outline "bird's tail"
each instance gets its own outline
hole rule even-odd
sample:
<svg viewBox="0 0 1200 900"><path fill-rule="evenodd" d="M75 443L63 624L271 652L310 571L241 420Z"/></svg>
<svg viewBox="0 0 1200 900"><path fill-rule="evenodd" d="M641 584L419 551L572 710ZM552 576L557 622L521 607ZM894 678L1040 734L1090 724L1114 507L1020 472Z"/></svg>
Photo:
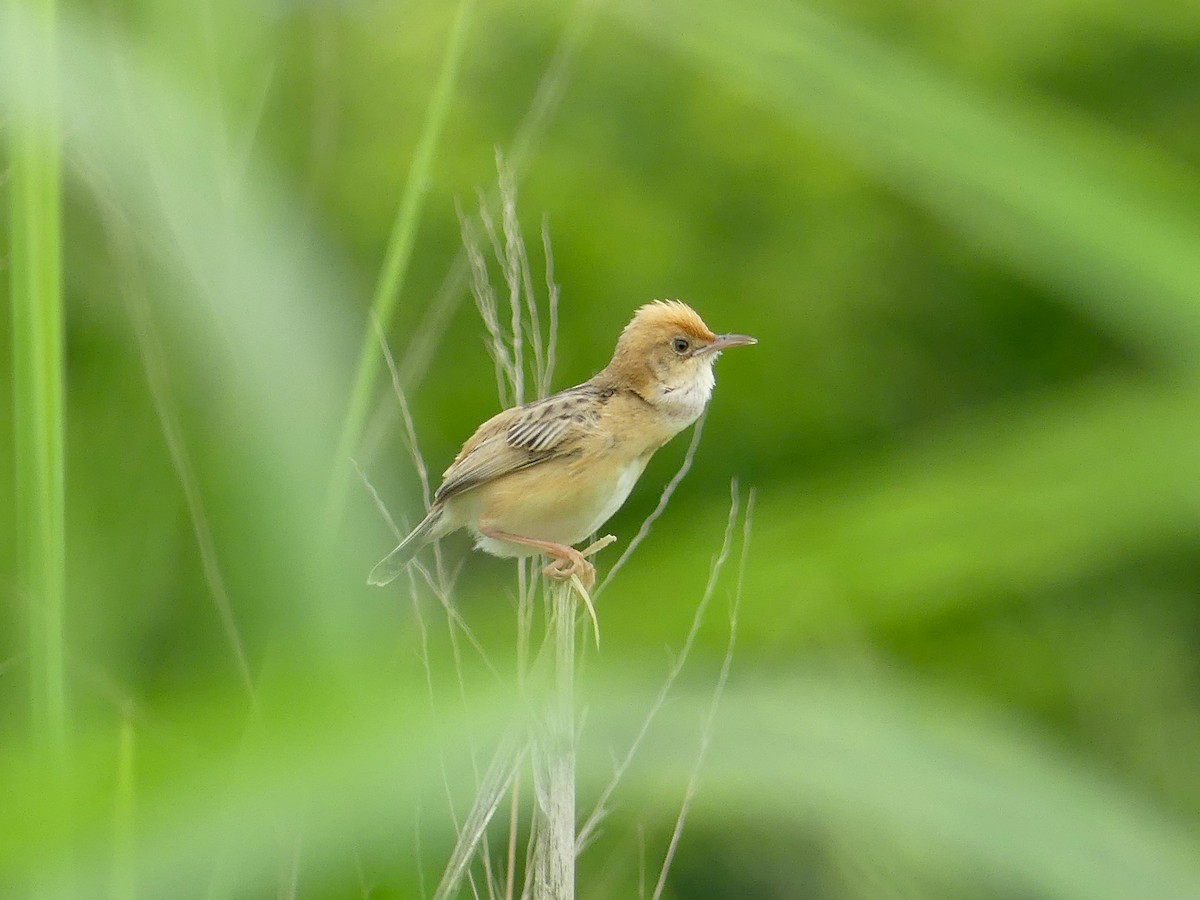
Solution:
<svg viewBox="0 0 1200 900"><path fill-rule="evenodd" d="M386 585L400 575L404 568L415 556L418 551L428 543L443 536L442 528L444 512L442 505L435 505L424 518L400 543L397 547L372 568L368 576L368 584L378 586Z"/></svg>

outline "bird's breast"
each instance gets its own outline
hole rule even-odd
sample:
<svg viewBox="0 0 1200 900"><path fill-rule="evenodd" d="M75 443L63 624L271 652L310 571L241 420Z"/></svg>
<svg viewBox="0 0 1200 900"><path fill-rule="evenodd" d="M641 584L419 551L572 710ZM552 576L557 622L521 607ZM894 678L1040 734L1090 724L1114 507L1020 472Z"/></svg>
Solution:
<svg viewBox="0 0 1200 900"><path fill-rule="evenodd" d="M601 528L625 502L648 462L650 453L631 458L610 450L603 453L582 455L570 460L555 460L501 478L472 492L473 513L464 517L477 533L480 526L562 544L576 544ZM527 555L528 549L481 538L477 545L495 555Z"/></svg>
<svg viewBox="0 0 1200 900"><path fill-rule="evenodd" d="M629 461L619 468L608 491L608 497L599 508L595 510L591 521L584 533L584 537L598 530L618 511L628 498L633 488L644 470L649 459L649 454Z"/></svg>

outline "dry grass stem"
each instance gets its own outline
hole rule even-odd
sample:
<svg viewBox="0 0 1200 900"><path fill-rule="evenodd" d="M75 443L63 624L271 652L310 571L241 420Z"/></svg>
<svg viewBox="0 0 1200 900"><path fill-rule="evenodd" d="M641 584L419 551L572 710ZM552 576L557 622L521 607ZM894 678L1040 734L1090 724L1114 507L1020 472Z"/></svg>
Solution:
<svg viewBox="0 0 1200 900"><path fill-rule="evenodd" d="M422 497L425 509L429 509L432 502L432 490L428 467L420 450L414 422L406 395L403 389L395 360L381 330L376 323L382 353L387 365L403 423L406 448L417 473L422 492ZM436 572L444 594L449 593L440 542L434 541L433 548Z"/></svg>
<svg viewBox="0 0 1200 900"><path fill-rule="evenodd" d="M414 574L410 568L407 573L410 584L410 597L413 605L414 617L418 625L419 642L418 655L425 677L429 705L432 713L437 716L437 707L433 673L429 650L429 631L421 611L420 597ZM447 769L444 756L439 752L439 765L441 772L443 788L446 795L452 825L455 831L457 839L461 840L463 832L458 823Z"/></svg>
<svg viewBox="0 0 1200 900"><path fill-rule="evenodd" d="M452 823L456 833L456 852L463 846L468 864L482 840L486 882L490 887L492 880L490 870L490 854L487 850L486 835L482 830L493 812L481 810L481 801L489 796L495 776L494 770L500 757L498 752L488 773L481 779L479 775L474 747L470 747L470 756L477 787L472 806L465 821L459 825L455 811L454 797L444 757L439 757L442 779ZM412 566L408 570L411 596L420 636L418 654L425 672L431 712L437 713L433 675L429 652L429 633L421 612L418 587ZM461 699L466 703L466 688L456 622L462 619L454 612L447 615L447 627ZM461 628L481 655L485 663L499 679L499 674L491 664L482 648L464 623ZM422 570L429 588L447 605L448 614L452 611L448 596L442 596L429 574ZM473 895L478 896L473 874L468 871L466 873ZM487 816L481 826L476 823L481 815ZM501 789L497 803L502 799L505 789Z"/></svg>
<svg viewBox="0 0 1200 900"><path fill-rule="evenodd" d="M559 292L553 281L553 262L548 233L542 235L548 286L549 331L544 335L527 249L517 214L517 182L515 172L498 150L496 156L500 203L499 223L490 211L487 195L480 190L477 217L507 289L507 332L502 325L498 299L488 276L489 267L474 226L460 213L460 224L472 278L472 292L488 333L489 351L497 362L497 377L505 382L500 388L504 405L518 405L550 394L554 363L554 344L556 339ZM532 377L536 398L526 396L527 368ZM532 360L527 358L526 347L532 355Z"/></svg>
<svg viewBox="0 0 1200 900"><path fill-rule="evenodd" d="M364 487L368 492L377 510L383 518L396 541L403 539L405 533L395 521L379 493L356 460L352 458L351 463Z"/></svg>
<svg viewBox="0 0 1200 900"><path fill-rule="evenodd" d="M508 155L511 169L519 175L523 171L549 120L562 98L571 68L590 33L599 5L595 0L581 0L572 13L562 36L513 137ZM423 380L435 356L440 341L460 301L462 290L468 279L469 267L464 247L451 265L433 301L425 311L405 350L401 369L401 383L411 390ZM557 286L553 286L550 295L551 321L548 332L546 371L554 371L553 347L557 329ZM548 383L541 391L548 392Z"/></svg>
<svg viewBox="0 0 1200 900"><path fill-rule="evenodd" d="M598 620L592 600L586 588L578 576L573 574L570 581L574 589L583 601L591 621L596 649L599 650L600 640L600 633ZM581 552L582 557L587 558L616 541L616 536L609 534L593 542Z"/></svg>
<svg viewBox="0 0 1200 900"><path fill-rule="evenodd" d="M505 241L504 276L509 288L511 309L514 325L514 342L519 352L522 330L520 326L522 314L527 317L529 343L534 355L533 370L537 390L544 374L548 377L551 371L546 368L537 300L533 290L529 261L517 214L517 183L515 173L505 161L502 152L497 148L496 161L500 194L502 201L502 223ZM520 362L521 354L517 352L518 371L524 372Z"/></svg>
<svg viewBox="0 0 1200 900"><path fill-rule="evenodd" d="M465 636L489 671L499 681L503 680L498 670L492 662L481 642L454 605L451 592L442 588L432 574L418 563L414 563L410 566L418 572L446 613L448 622Z"/></svg>
<svg viewBox="0 0 1200 900"><path fill-rule="evenodd" d="M584 585L577 575L571 574L570 583L575 591L582 600L589 615L592 625L595 644L598 651L600 640L599 625L593 603Z"/></svg>
<svg viewBox="0 0 1200 900"><path fill-rule="evenodd" d="M510 811L508 827L508 838L506 859L504 900L513 900L515 883L516 850L519 824L521 773L519 767L514 776L510 793Z"/></svg>
<svg viewBox="0 0 1200 900"><path fill-rule="evenodd" d="M441 574L437 578L418 562L414 561L408 568L410 587L414 600L419 595L414 573L420 575L423 581L443 608L451 624L461 631L478 654L481 660L498 681L502 680L499 672L491 661L485 649L473 631L460 614L452 601L453 577L448 578ZM380 514L397 540L401 539L406 532L397 525L376 489L356 461L352 460L354 468Z"/></svg>
<svg viewBox="0 0 1200 900"><path fill-rule="evenodd" d="M423 381L436 355L443 337L451 322L469 282L470 269L465 250L460 250L448 269L431 301L423 311L419 322L409 335L399 368L401 384L410 392L415 391Z"/></svg>
<svg viewBox="0 0 1200 900"><path fill-rule="evenodd" d="M511 327L512 350L515 370L514 397L518 405L525 402L524 381L524 340L522 291L523 281L520 270L527 265L523 242L516 218L516 185L506 168L501 154L497 151L496 157L501 203L501 219L504 236L503 252L497 252L497 258L507 287ZM495 227L482 208L480 214L488 228L490 238L496 243ZM531 326L530 332L531 338L535 332Z"/></svg>
<svg viewBox="0 0 1200 900"><path fill-rule="evenodd" d="M406 395L403 389L396 363L378 322L376 322L376 332L390 375L393 388L401 415L405 440L405 445L418 476L425 508L428 509L432 501L431 487L428 469L423 455L420 451L414 422Z"/></svg>
<svg viewBox="0 0 1200 900"><path fill-rule="evenodd" d="M575 816L575 789L576 743L574 685L575 628L574 603L568 584L560 583L550 592L554 651L554 696L543 731L543 739L535 745L539 764L535 771L535 789L539 810L535 835L537 846L534 857L535 872L534 893L535 900L571 900L575 895L575 861L576 857Z"/></svg>
<svg viewBox="0 0 1200 900"><path fill-rule="evenodd" d="M549 321L546 345L546 357L543 377L539 387L539 395L548 395L550 391L550 376L556 366L556 359L560 289L554 278L553 256L550 237L548 216L544 216L541 229Z"/></svg>
<svg viewBox="0 0 1200 900"><path fill-rule="evenodd" d="M488 335L487 347L495 365L495 376L501 407L511 406L510 386L516 382L512 359L502 333L498 315L495 293L491 285L486 261L474 228L459 208L461 234L470 269L472 294Z"/></svg>
<svg viewBox="0 0 1200 900"><path fill-rule="evenodd" d="M594 592L593 597L598 597L649 534L653 525L664 512L676 489L690 470L701 439L708 412L707 406L695 424L689 444L679 468L664 488L655 508L642 523L634 537Z"/></svg>
<svg viewBox="0 0 1200 900"><path fill-rule="evenodd" d="M659 900L665 888L667 876L679 843L684 825L696 792L700 776L712 736L715 718L732 663L737 634L737 624L743 590L746 563L752 526L755 493L752 488L748 496L746 510L743 520L742 544L733 599L730 605L728 642L701 735L700 744L671 837L651 900Z"/></svg>
<svg viewBox="0 0 1200 900"><path fill-rule="evenodd" d="M415 605L420 595L416 576L420 575L422 581L442 606L451 625L460 630L486 667L500 683L504 681L499 671L493 664L480 640L451 600L453 578L442 580L435 578L425 566L414 562L408 569L409 592ZM354 467L371 498L393 534L397 535L397 541L405 533L397 526L377 490L355 462ZM421 621L418 607L418 618L423 630L425 625Z"/></svg>
<svg viewBox="0 0 1200 900"><path fill-rule="evenodd" d="M519 689L524 690L526 677L530 666L530 654L537 593L540 582L531 572L530 560L519 560L518 565L517 632L517 676Z"/></svg>
<svg viewBox="0 0 1200 900"><path fill-rule="evenodd" d="M458 889L469 866L485 839L486 829L507 793L512 788L518 772L528 751L528 745L517 738L515 730L505 736L498 747L479 785L471 808L463 824L434 896L434 900L449 900Z"/></svg>
<svg viewBox="0 0 1200 900"><path fill-rule="evenodd" d="M684 667L703 621L721 572L729 557L740 504L738 486L736 479L731 482L731 501L721 547L713 561L705 588L680 651L676 655L666 677L637 734L625 755L617 766L610 780L601 792L592 811L578 832L577 851L582 852L607 814L609 801L627 771L646 736L654 719L665 704L669 692Z"/></svg>
<svg viewBox="0 0 1200 900"><path fill-rule="evenodd" d="M467 43L466 36L475 0L459 0L440 70L420 130L401 198L398 205L372 299L371 308L377 321L388 327L405 284L434 162L451 104L450 100ZM340 517L348 483L345 461L356 453L374 396L378 370L378 356L372 335L366 333L363 340L350 400L338 439L326 504L326 527L331 529Z"/></svg>
<svg viewBox="0 0 1200 900"><path fill-rule="evenodd" d="M505 347L514 363L508 375L509 387L513 393L512 403L519 406L523 401L523 349L521 306L519 295L514 297L514 292L519 290L519 282L510 280L509 272L513 265L511 257L514 249L502 243L492 215L488 207L488 197L481 189L478 193L478 217L488 241L493 257L499 266L506 285L509 289L508 299L509 315L509 336ZM499 302L494 300L495 308L494 314L499 321ZM506 200L501 193L502 214Z"/></svg>
<svg viewBox="0 0 1200 900"><path fill-rule="evenodd" d="M247 653L217 551L206 504L179 417L170 379L166 351L154 320L131 224L115 199L115 191L105 183L99 173L84 168L92 187L111 251L121 273L126 311L131 323L152 401L176 476L180 484L201 563L202 573L252 707L257 709L257 692Z"/></svg>

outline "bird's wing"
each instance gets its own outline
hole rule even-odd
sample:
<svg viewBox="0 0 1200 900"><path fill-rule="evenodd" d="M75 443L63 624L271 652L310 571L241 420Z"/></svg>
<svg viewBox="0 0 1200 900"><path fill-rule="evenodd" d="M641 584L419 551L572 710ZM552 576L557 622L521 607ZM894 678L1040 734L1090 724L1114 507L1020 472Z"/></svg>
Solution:
<svg viewBox="0 0 1200 900"><path fill-rule="evenodd" d="M441 501L503 476L573 452L580 439L596 427L598 400L606 399L605 393L585 384L563 391L548 398L502 412L483 424L465 444L443 476L443 482L435 494L435 501Z"/></svg>

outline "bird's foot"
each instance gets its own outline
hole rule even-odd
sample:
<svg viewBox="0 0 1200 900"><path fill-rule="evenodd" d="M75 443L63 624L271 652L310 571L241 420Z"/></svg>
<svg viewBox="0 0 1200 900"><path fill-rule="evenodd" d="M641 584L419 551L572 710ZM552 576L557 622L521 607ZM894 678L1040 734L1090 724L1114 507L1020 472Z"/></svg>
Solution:
<svg viewBox="0 0 1200 900"><path fill-rule="evenodd" d="M487 537L533 547L550 557L552 561L543 570L544 575L552 580L570 582L583 601L590 616L597 645L599 645L599 633L598 622L589 592L595 583L595 567L587 558L615 541L615 536L607 535L597 540L581 551L567 545L522 536L492 528L480 526L479 531Z"/></svg>
<svg viewBox="0 0 1200 900"><path fill-rule="evenodd" d="M554 559L543 571L546 576L554 580L568 581L577 576L585 590L589 590L595 583L595 567L587 558L614 542L616 538L612 535L606 535L589 545L581 551L565 545L560 548Z"/></svg>
<svg viewBox="0 0 1200 900"><path fill-rule="evenodd" d="M552 580L561 581L569 581L573 578L577 577L585 588L589 588L595 584L595 566L587 560L581 552L571 547L565 547L562 555L554 558L552 562L543 569L544 575Z"/></svg>
<svg viewBox="0 0 1200 900"><path fill-rule="evenodd" d="M557 560L545 568L544 573L552 579L570 581L574 589L582 600L591 620L596 647L599 648L599 628L598 619L589 592L595 581L595 566L586 559L615 541L615 535L606 535L580 551L569 548L571 555Z"/></svg>

